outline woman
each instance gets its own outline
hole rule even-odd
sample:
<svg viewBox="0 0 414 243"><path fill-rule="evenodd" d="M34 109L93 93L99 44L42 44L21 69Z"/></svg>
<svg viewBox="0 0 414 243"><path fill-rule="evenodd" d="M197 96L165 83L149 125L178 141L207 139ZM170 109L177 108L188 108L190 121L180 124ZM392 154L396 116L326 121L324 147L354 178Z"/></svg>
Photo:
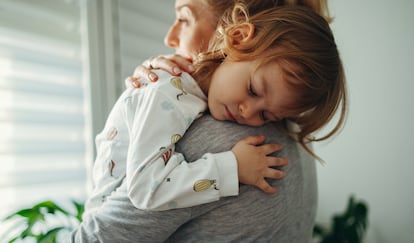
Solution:
<svg viewBox="0 0 414 243"><path fill-rule="evenodd" d="M176 13L176 19L170 28L164 40L165 45L175 49L175 54L169 55L160 55L152 58L146 61L135 69L132 79L126 79L125 83L127 87L138 84L137 80L141 78L147 78L152 81L156 81L159 77L151 69L163 69L173 75L179 75L183 71L191 73L195 70L191 62L199 52L207 49L208 43L215 31L220 17L226 10L230 9L235 0L227 0L223 1L217 0L177 0L175 5ZM306 0L302 1L294 0L265 0L263 1L251 0L244 1L248 4L250 14L254 14L255 12L275 6L292 5L300 5L308 7L323 17L329 22L331 21L326 0Z"/></svg>
<svg viewBox="0 0 414 243"><path fill-rule="evenodd" d="M270 196L250 186L241 186L239 196L226 198L215 202L199 206L162 212L143 212L133 206L126 195L126 182L124 181L115 192L103 200L102 205L96 214L85 218L81 226L72 233L72 241L79 242L97 241L106 242L161 242L165 241L178 242L227 242L232 241L255 242L310 242L316 211L316 173L313 158L305 152L293 141L270 124L259 128L251 128L231 123L219 122L208 116L204 116L193 124L177 145L177 151L182 152L189 161L194 160L206 152L219 152L231 149L235 142L250 135L265 134L268 139L267 143L282 143L285 149L277 155L288 158L287 177L280 181L268 181L279 190L275 196ZM184 70L190 63L189 58L199 49L204 47L208 41L204 39L212 36L219 16L224 12L225 6L219 11L214 3L226 5L221 1L176 0L177 19L166 37L166 43L177 49L177 54L169 57L158 57L147 63L147 67L160 68L164 66L168 71L177 66ZM192 38L200 38L198 42L192 44ZM202 29L209 23L210 29ZM184 45L194 45L189 49Z"/></svg>

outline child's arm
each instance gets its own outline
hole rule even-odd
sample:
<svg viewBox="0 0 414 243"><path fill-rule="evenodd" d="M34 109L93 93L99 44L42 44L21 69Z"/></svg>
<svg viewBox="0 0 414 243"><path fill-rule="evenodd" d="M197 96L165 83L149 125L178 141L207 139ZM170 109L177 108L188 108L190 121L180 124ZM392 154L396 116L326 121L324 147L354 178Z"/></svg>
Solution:
<svg viewBox="0 0 414 243"><path fill-rule="evenodd" d="M217 200L221 197L238 195L237 160L231 151L212 155L208 154L194 163L187 163L181 154L174 153L174 145L184 133L192 122L206 107L206 102L188 91L178 89L161 79L157 84L151 85L140 91L134 90L125 99L125 118L130 136L130 140L127 159L126 177L128 196L135 207L146 210L163 210L197 205ZM186 80L181 80L184 86Z"/></svg>
<svg viewBox="0 0 414 243"><path fill-rule="evenodd" d="M206 109L206 101L199 96L193 94L195 87L190 81L191 77L183 74L182 80L176 80L161 73L162 80L139 90L132 91L124 100L125 110L123 119L127 125L130 139L127 160L126 178L128 195L134 206L141 209L154 209L158 210L190 206L186 204L174 206L178 198L187 203L192 201L188 198L188 192L199 192L201 187L206 184L205 180L216 180L215 185L221 184L221 191L214 190L210 193L201 192L206 196L196 195L197 202L189 205L195 205L216 200L222 196L237 195L238 191L237 164L234 154L230 151L216 156L207 155L197 163L187 164L180 155L173 155L174 143L176 143L196 117ZM227 163L217 163L217 157L222 161Z"/></svg>
<svg viewBox="0 0 414 243"><path fill-rule="evenodd" d="M128 193L132 203L138 208L146 210L155 210L159 211L177 208L189 207L215 201L222 197L238 195L238 189L239 181L246 184L254 185L268 193L273 193L277 190L265 182L265 178L279 179L283 177L285 173L268 167L285 165L287 161L281 158L271 157L267 155L281 149L280 145L270 144L260 145L264 140L264 136L253 136L242 140L235 145L233 149L235 152L229 151L215 154L209 153L204 155L199 159L189 164L180 153L174 153L168 148L156 153L138 169L136 174L132 174L130 187ZM246 156L236 161L235 154L242 156Z"/></svg>
<svg viewBox="0 0 414 243"><path fill-rule="evenodd" d="M235 156L231 151L214 154L206 154L196 161L189 164L179 152L172 155L168 155L168 149L160 157L156 156L151 160L145 162L146 166L132 175L128 190L128 196L135 207L145 210L154 210L158 211L178 208L189 207L215 201L222 197L238 195L238 189L237 164ZM165 163L165 157L170 157L166 164Z"/></svg>
<svg viewBox="0 0 414 243"><path fill-rule="evenodd" d="M134 206L141 209L162 210L174 208L187 207L217 200L221 197L238 195L238 167L235 155L232 151L216 154L208 154L194 163L187 163L180 154L173 154L174 144L183 134L196 116L205 109L205 102L193 96L173 87L172 89L163 89L163 93L157 92L145 92L140 95L132 95L125 99L126 108L125 112L126 120L130 135L130 143L128 151L126 177L129 197ZM249 151L255 152L255 148L260 148L254 158L248 155L247 159L255 159L254 164L268 164L267 154L277 151L270 145L257 146L240 142L245 147L251 147ZM242 179L243 183L255 185L256 183ZM248 167L244 166L245 160L241 160L242 164L242 172ZM266 178L281 178L270 175L263 174ZM253 174L257 177L261 175L257 173ZM168 95L164 92L173 92Z"/></svg>

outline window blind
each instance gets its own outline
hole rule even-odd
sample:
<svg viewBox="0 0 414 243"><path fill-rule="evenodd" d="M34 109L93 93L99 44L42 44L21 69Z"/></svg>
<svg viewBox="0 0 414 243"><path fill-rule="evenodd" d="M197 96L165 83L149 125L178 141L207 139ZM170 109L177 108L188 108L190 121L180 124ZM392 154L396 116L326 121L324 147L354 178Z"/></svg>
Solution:
<svg viewBox="0 0 414 243"><path fill-rule="evenodd" d="M13 211L25 206L32 206L34 202L47 199L58 200L84 198L86 174L85 161L91 160L91 154L88 148L90 141L90 128L88 124L88 102L85 98L85 78L83 78L83 65L80 21L80 0L1 0L0 5L0 163L0 218Z"/></svg>
<svg viewBox="0 0 414 243"><path fill-rule="evenodd" d="M15 210L25 207L31 207L33 203L48 199L63 202L73 198L82 200L86 198L86 175L93 160L94 135L102 129L106 116L119 94L123 89L123 79L132 74L134 68L144 60L153 55L174 52L163 45L163 38L174 18L173 6L175 1L156 0L152 1L118 0L0 0L0 134L0 196L0 218Z"/></svg>
<svg viewBox="0 0 414 243"><path fill-rule="evenodd" d="M123 79L132 75L135 68L145 60L154 55L174 53L173 49L169 48L164 45L164 37L175 18L174 9L174 0L168 0L142 1L130 0L121 0L118 4L119 33L121 68L121 74Z"/></svg>

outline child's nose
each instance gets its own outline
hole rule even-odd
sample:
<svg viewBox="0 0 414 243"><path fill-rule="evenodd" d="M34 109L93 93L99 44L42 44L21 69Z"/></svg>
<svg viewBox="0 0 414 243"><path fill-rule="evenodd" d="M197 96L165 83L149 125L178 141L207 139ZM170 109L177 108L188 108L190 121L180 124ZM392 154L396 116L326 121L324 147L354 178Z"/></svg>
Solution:
<svg viewBox="0 0 414 243"><path fill-rule="evenodd" d="M246 124L252 126L259 126L263 125L263 122L260 116L260 112L257 111L254 107L255 106L250 105L247 103L241 103L239 106L239 111L241 116Z"/></svg>

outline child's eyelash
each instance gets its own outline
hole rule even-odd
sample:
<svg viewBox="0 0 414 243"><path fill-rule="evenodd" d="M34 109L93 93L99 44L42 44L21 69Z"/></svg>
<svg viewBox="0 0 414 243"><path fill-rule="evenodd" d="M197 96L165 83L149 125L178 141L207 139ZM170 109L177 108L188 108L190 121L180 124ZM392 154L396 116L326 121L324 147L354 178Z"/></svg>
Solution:
<svg viewBox="0 0 414 243"><path fill-rule="evenodd" d="M266 122L267 120L265 116L265 114L263 110L261 113L260 111L260 115L263 121Z"/></svg>
<svg viewBox="0 0 414 243"><path fill-rule="evenodd" d="M256 97L257 95L257 94L254 90L252 86L252 81L250 80L248 87L249 95ZM260 116L263 121L266 122L267 120L265 114L265 113L263 110L261 113L260 111Z"/></svg>
<svg viewBox="0 0 414 243"><path fill-rule="evenodd" d="M257 95L252 86L252 82L250 80L248 88L249 92L249 94L253 96L257 96Z"/></svg>

